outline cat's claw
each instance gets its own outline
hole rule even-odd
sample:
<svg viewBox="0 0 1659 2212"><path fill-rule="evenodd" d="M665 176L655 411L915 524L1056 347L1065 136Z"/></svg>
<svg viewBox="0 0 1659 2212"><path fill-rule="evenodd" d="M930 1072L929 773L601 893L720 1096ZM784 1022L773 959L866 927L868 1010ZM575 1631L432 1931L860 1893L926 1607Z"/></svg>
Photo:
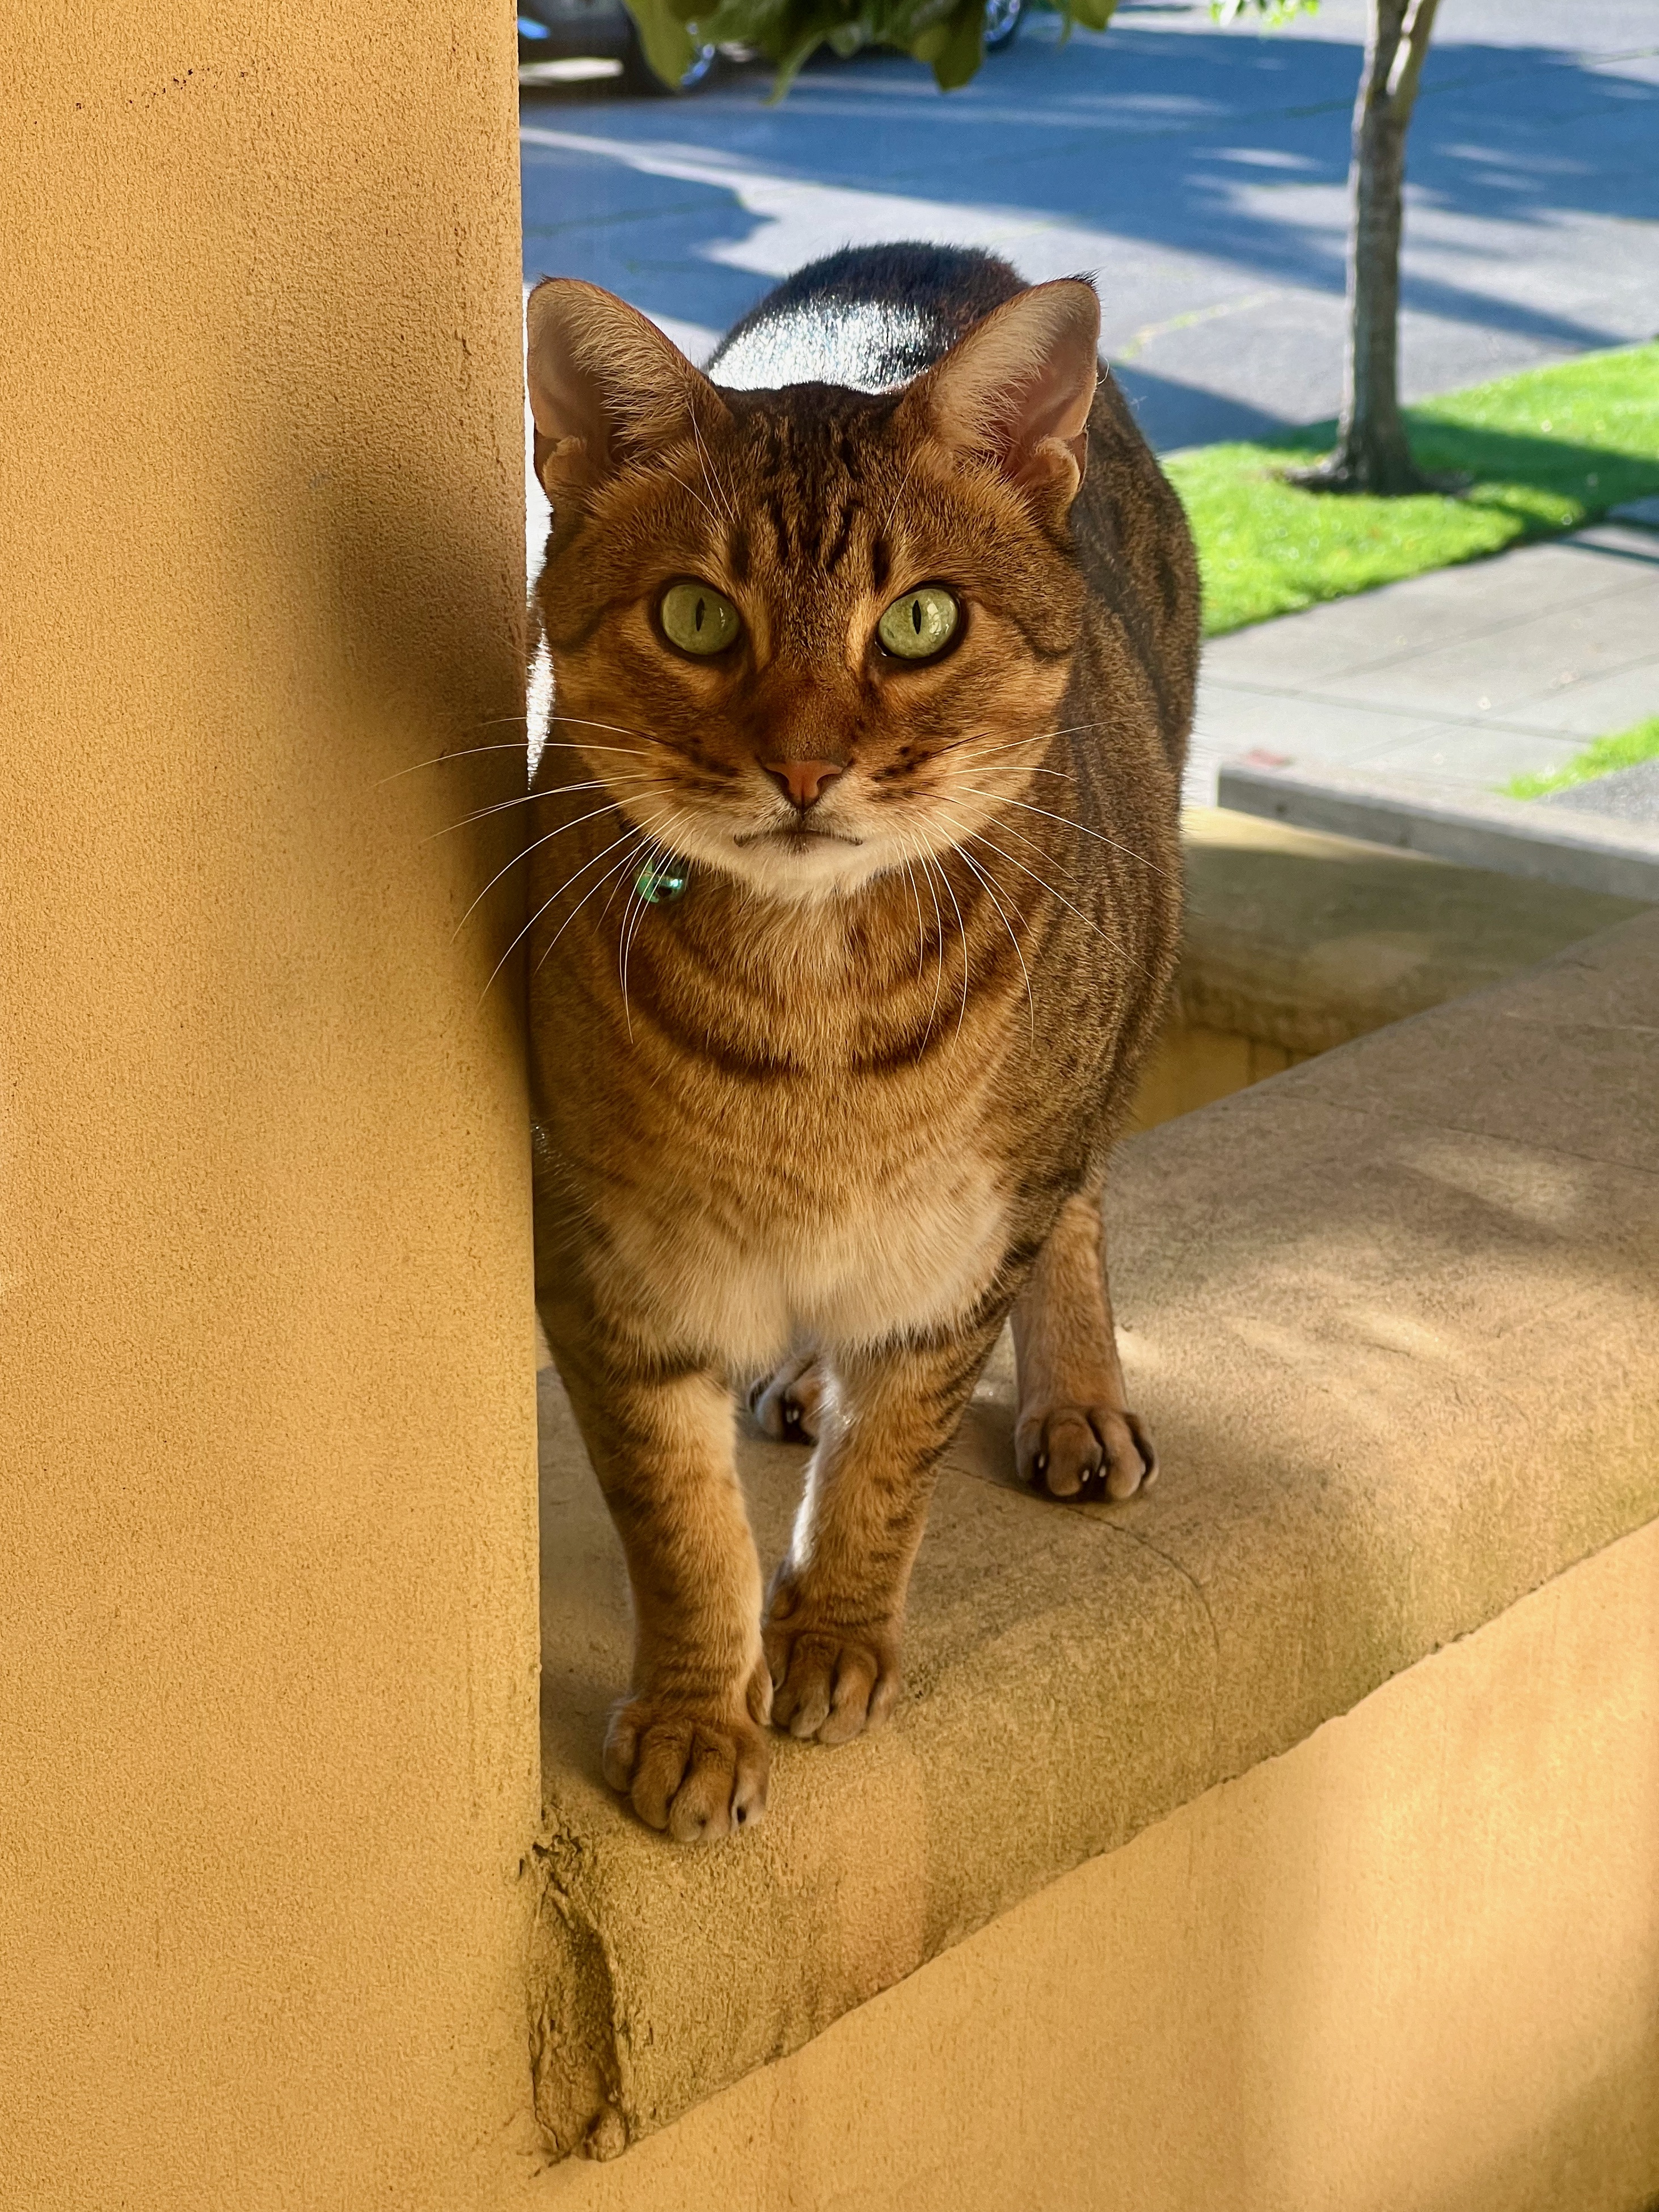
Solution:
<svg viewBox="0 0 1659 2212"><path fill-rule="evenodd" d="M1158 1472L1157 1453L1144 1425L1134 1413L1101 1407L1088 1407L1066 1405L1022 1412L1016 1427L1016 1457L1022 1479L1056 1498L1127 1499L1153 1484Z"/></svg>
<svg viewBox="0 0 1659 2212"><path fill-rule="evenodd" d="M646 1824L683 1843L711 1841L761 1823L765 1812L770 1753L763 1729L746 1714L697 1713L633 1698L614 1711L605 1739L603 1766L610 1787L629 1797L636 1813Z"/></svg>

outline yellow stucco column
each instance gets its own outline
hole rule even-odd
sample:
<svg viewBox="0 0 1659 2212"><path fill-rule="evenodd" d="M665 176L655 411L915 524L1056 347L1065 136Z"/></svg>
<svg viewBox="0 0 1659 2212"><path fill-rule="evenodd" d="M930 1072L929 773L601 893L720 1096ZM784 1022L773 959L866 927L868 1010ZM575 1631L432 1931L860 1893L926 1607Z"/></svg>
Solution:
<svg viewBox="0 0 1659 2212"><path fill-rule="evenodd" d="M498 891L458 931L493 848L460 820L513 773L511 752L413 766L517 734L523 539L517 185L508 14L425 0L87 7L44 0L7 10L6 244L0 274L0 2203L41 2211L466 2207L526 2139L523 1856L536 1818L532 1337L524 1098L511 990L485 983L513 926Z"/></svg>

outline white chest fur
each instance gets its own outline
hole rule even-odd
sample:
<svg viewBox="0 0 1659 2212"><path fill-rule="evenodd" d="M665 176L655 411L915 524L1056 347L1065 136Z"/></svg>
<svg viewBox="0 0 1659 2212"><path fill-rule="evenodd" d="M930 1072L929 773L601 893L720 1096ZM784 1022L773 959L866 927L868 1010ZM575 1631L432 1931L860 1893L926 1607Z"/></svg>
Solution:
<svg viewBox="0 0 1659 2212"><path fill-rule="evenodd" d="M612 1252L667 1340L696 1346L714 1362L737 1370L761 1370L795 1346L824 1348L874 1344L907 1330L945 1325L973 1305L994 1279L1006 1247L1006 1206L990 1164L919 1148L908 1160L885 1163L885 1170L839 1182L831 1165L810 1209L786 1202L763 1179L692 1193L667 1177L660 1187L602 1206Z"/></svg>

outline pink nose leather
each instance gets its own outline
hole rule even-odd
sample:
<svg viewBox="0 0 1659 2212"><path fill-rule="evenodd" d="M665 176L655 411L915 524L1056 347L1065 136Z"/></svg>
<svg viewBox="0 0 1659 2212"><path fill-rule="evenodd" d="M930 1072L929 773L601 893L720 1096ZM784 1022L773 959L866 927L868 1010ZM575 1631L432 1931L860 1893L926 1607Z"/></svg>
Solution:
<svg viewBox="0 0 1659 2212"><path fill-rule="evenodd" d="M793 803L802 809L817 803L825 785L842 772L841 764L826 761L806 760L763 763L767 772L778 781Z"/></svg>

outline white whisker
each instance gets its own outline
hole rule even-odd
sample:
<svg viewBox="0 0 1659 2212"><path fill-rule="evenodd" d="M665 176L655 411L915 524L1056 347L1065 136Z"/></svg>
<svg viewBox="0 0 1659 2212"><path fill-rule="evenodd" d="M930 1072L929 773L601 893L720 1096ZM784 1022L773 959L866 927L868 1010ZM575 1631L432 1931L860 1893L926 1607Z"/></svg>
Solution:
<svg viewBox="0 0 1659 2212"><path fill-rule="evenodd" d="M976 759L968 764L973 773L988 774L1004 774L1023 777L1044 776L1074 783L1078 780L1067 772L1020 763L1000 763Z"/></svg>
<svg viewBox="0 0 1659 2212"><path fill-rule="evenodd" d="M1114 718L1108 716L1074 725L1063 726L1042 733L1050 738L1096 730L1107 726Z"/></svg>
<svg viewBox="0 0 1659 2212"><path fill-rule="evenodd" d="M625 1024L630 1044L632 1041L631 1017L628 993L628 967L633 941L644 920L650 902L638 878L656 864L649 854L635 878L635 890L639 901L631 927L628 927L628 910L625 904L623 929L619 934L619 974ZM671 836L684 820L684 810L678 810L669 816L665 829ZM670 858L671 848L660 836L653 840L652 853Z"/></svg>
<svg viewBox="0 0 1659 2212"><path fill-rule="evenodd" d="M649 742L660 744L665 743L657 733L625 725L618 725L556 711L549 716L550 724L562 723L569 726L601 730L614 734L621 734L643 738ZM602 750L595 746L592 750Z"/></svg>
<svg viewBox="0 0 1659 2212"><path fill-rule="evenodd" d="M649 830L640 832L621 860L613 864L582 896L555 932L537 963L537 971L545 963L563 933L586 903L611 879L637 862L640 854L653 842ZM619 844L627 842L625 837L615 841ZM562 888L568 889L574 877Z"/></svg>
<svg viewBox="0 0 1659 2212"><path fill-rule="evenodd" d="M478 810L440 830L430 833L422 842L428 842L497 814L566 793L586 790L610 790L623 784L655 782L658 778L646 772L633 772L544 790L537 789Z"/></svg>
<svg viewBox="0 0 1659 2212"><path fill-rule="evenodd" d="M1085 914L1017 856L1010 854L981 831L971 830L964 833L968 841L981 842L1019 869L1088 927L1094 930L1122 957L1132 961L1133 957L1123 945L1089 915ZM1141 962L1133 963L1144 967L1147 963Z"/></svg>
<svg viewBox="0 0 1659 2212"><path fill-rule="evenodd" d="M376 788L428 766L439 765L485 753L504 751L527 755L526 741L519 740L459 749L411 764L376 780Z"/></svg>
<svg viewBox="0 0 1659 2212"><path fill-rule="evenodd" d="M917 1057L925 1050L938 1012L944 981L944 932L942 914L933 881L933 869L930 856L923 844L918 840L917 854L934 908L936 921L937 966L934 994Z"/></svg>
<svg viewBox="0 0 1659 2212"><path fill-rule="evenodd" d="M696 501L710 524L718 532L721 519L709 502L694 486L672 471L665 471L665 474Z"/></svg>
<svg viewBox="0 0 1659 2212"><path fill-rule="evenodd" d="M1002 907L988 871L980 866L960 843L952 848L982 883L1009 936L1022 970L1027 992L1031 1045L1035 1048L1036 1037L1035 1009L1030 975L1017 935Z"/></svg>
<svg viewBox="0 0 1659 2212"><path fill-rule="evenodd" d="M1062 732L1040 732L989 745L981 744L982 732L976 732L939 749L933 758L940 760L960 750L975 748L969 764L975 772L1047 775L1073 782L1077 779L1065 771L1024 763L998 763L994 757L1025 745L1046 744L1055 736L1066 734Z"/></svg>
<svg viewBox="0 0 1659 2212"><path fill-rule="evenodd" d="M520 941L530 933L541 918L586 870L605 857L607 854L615 850L618 845L626 842L629 836L634 834L632 824L629 829L616 840L575 870L541 905L515 935L502 955L487 981L481 997L486 994ZM600 881L608 880L608 876ZM542 958L546 957L545 951ZM562 924L561 930L565 926Z"/></svg>
<svg viewBox="0 0 1659 2212"><path fill-rule="evenodd" d="M884 538L891 529L895 517L907 491L920 455L919 447L912 453L882 526L882 532Z"/></svg>
<svg viewBox="0 0 1659 2212"><path fill-rule="evenodd" d="M922 979L925 965L925 924L920 902L920 893L909 858L908 843L901 835L899 841L903 852L902 862L911 890L915 908L918 930L918 982Z"/></svg>
<svg viewBox="0 0 1659 2212"><path fill-rule="evenodd" d="M544 752L550 750L575 750L588 753L597 752L634 757L651 757L650 750L646 747L620 747L597 744L590 739L579 740L548 741L539 749ZM598 727L608 726L604 725L593 725Z"/></svg>
<svg viewBox="0 0 1659 2212"><path fill-rule="evenodd" d="M612 888L611 894L599 915L596 925L601 930L614 902L618 890L622 888L623 878L619 878ZM627 901L624 904L624 916L627 910Z"/></svg>
<svg viewBox="0 0 1659 2212"><path fill-rule="evenodd" d="M939 872L956 913L963 951L961 1005L955 1037L959 1039L965 1018L968 996L969 961L967 933L961 909L946 870L940 864Z"/></svg>
<svg viewBox="0 0 1659 2212"><path fill-rule="evenodd" d="M981 832L969 832L970 841L986 843L991 849L1019 868L1088 927L1093 929L1122 957L1137 965L1144 967L1145 962L1133 963L1133 957L1120 941L1015 856L1011 855Z"/></svg>
<svg viewBox="0 0 1659 2212"><path fill-rule="evenodd" d="M457 925L452 939L459 935L473 912L489 890L520 861L561 835L615 810L611 805L599 807L561 825L533 841L514 855L497 872L471 902Z"/></svg>
<svg viewBox="0 0 1659 2212"><path fill-rule="evenodd" d="M689 411L694 439L696 444L705 483L711 497L718 500L724 511L726 521L735 526L738 518L729 494L714 470L699 426L694 404Z"/></svg>
<svg viewBox="0 0 1659 2212"><path fill-rule="evenodd" d="M1053 860L1067 876L1068 880L1075 881L1075 871L1065 868L1055 855L1050 854L1048 848L1015 825L1004 823L994 815L993 819L998 819L998 827L1014 836L1030 849L1046 860ZM949 807L949 798L930 793L936 805ZM1008 803L997 799L994 803L999 805Z"/></svg>
<svg viewBox="0 0 1659 2212"><path fill-rule="evenodd" d="M631 1012L628 997L628 956L631 943L631 928L636 913L643 915L646 901L641 887L641 878L664 848L654 836L647 848L629 856L635 866L629 878L618 926L617 970L627 1037L632 1045ZM602 923L616 896L614 889L600 916Z"/></svg>
<svg viewBox="0 0 1659 2212"><path fill-rule="evenodd" d="M650 842L648 833L641 832L637 836L627 852L600 876L576 903L550 939L536 965L536 973L545 963L563 933L590 899L614 878L625 878L627 871L637 862L640 855Z"/></svg>
<svg viewBox="0 0 1659 2212"><path fill-rule="evenodd" d="M1091 836L1127 856L1136 860L1167 881L1173 880L1168 873L1143 854L1099 831L1073 819L1016 799L1006 799L995 794L973 792L969 787L957 787L967 793L991 799L996 805L1012 805L1044 816L1086 836Z"/></svg>
<svg viewBox="0 0 1659 2212"><path fill-rule="evenodd" d="M987 757L1012 750L1020 746L1047 743L1057 732L1033 732L982 747ZM984 735L983 732L974 732L939 749L941 755L981 744Z"/></svg>

